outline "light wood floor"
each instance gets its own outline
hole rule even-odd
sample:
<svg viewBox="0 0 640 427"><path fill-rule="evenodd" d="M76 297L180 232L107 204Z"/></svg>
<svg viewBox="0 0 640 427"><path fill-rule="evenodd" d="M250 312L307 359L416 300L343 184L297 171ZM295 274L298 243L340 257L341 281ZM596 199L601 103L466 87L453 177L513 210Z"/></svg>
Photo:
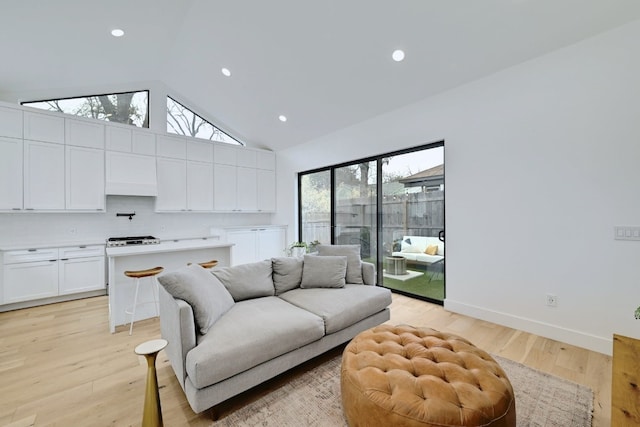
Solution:
<svg viewBox="0 0 640 427"><path fill-rule="evenodd" d="M0 426L117 426L140 425L146 377L146 361L132 351L137 344L160 336L158 318L137 322L131 337L123 326L114 335L108 332L108 309L107 296L86 299L9 312L0 314ZM594 427L610 426L611 357L530 334L447 312L442 307L394 294L390 323L424 326L461 335L485 350L591 387L595 393ZM195 415L190 408L163 351L156 363L165 426L206 426L212 424L210 411ZM234 399L223 409L216 408L221 416L266 391L254 390ZM287 380L286 374L265 387ZM287 375L298 375L302 367Z"/></svg>

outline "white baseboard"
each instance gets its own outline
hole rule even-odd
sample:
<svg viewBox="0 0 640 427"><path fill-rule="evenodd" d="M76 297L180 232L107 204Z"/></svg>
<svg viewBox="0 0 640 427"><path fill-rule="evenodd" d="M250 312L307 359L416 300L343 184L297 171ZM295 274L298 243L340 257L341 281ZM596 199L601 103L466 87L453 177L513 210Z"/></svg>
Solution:
<svg viewBox="0 0 640 427"><path fill-rule="evenodd" d="M520 330L580 347L608 355L612 355L612 338L605 338L543 322L510 314L492 310L448 299L444 299L444 307L446 310Z"/></svg>

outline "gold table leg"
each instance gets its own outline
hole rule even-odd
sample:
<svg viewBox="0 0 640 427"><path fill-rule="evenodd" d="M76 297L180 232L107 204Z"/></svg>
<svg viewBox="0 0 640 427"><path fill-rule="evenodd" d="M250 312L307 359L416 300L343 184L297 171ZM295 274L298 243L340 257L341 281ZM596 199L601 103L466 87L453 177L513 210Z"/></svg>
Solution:
<svg viewBox="0 0 640 427"><path fill-rule="evenodd" d="M168 343L165 339L156 339L140 344L135 349L136 354L145 356L148 365L146 386L142 425L144 427L163 427L161 407L155 364L157 355L161 350L165 348Z"/></svg>

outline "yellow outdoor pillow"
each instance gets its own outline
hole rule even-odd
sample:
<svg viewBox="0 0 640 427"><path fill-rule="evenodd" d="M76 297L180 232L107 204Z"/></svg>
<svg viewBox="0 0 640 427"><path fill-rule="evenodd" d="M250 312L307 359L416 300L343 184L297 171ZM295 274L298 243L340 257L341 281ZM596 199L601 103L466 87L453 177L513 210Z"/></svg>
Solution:
<svg viewBox="0 0 640 427"><path fill-rule="evenodd" d="M436 255L436 254L438 250L438 245L429 245L424 252L425 254L432 255Z"/></svg>

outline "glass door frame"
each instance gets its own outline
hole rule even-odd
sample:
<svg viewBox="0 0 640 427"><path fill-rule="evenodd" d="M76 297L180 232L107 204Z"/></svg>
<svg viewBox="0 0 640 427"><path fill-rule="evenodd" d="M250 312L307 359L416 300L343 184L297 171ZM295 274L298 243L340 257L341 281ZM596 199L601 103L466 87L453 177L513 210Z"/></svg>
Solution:
<svg viewBox="0 0 640 427"><path fill-rule="evenodd" d="M310 174L329 171L330 175L330 240L330 244L335 244L335 236L334 232L336 225L335 210L336 196L335 191L336 178L335 173L336 169L368 162L376 162L376 185L377 189L376 204L375 234L376 244L376 270L378 286L383 286L384 280L383 271L384 257L383 238L381 230L383 207L383 196L382 192L383 186L383 158L397 156L434 148L444 147L444 140L418 146L351 161L306 171L298 172L298 193L297 197L298 209L298 241L302 241L303 237L302 208L302 176ZM443 305L444 301L437 300L393 289L394 292L437 304ZM446 230L446 195L443 210L443 230ZM446 298L446 261L443 268L444 284L444 298ZM446 182L446 171L442 180ZM445 161L443 152L443 165Z"/></svg>

